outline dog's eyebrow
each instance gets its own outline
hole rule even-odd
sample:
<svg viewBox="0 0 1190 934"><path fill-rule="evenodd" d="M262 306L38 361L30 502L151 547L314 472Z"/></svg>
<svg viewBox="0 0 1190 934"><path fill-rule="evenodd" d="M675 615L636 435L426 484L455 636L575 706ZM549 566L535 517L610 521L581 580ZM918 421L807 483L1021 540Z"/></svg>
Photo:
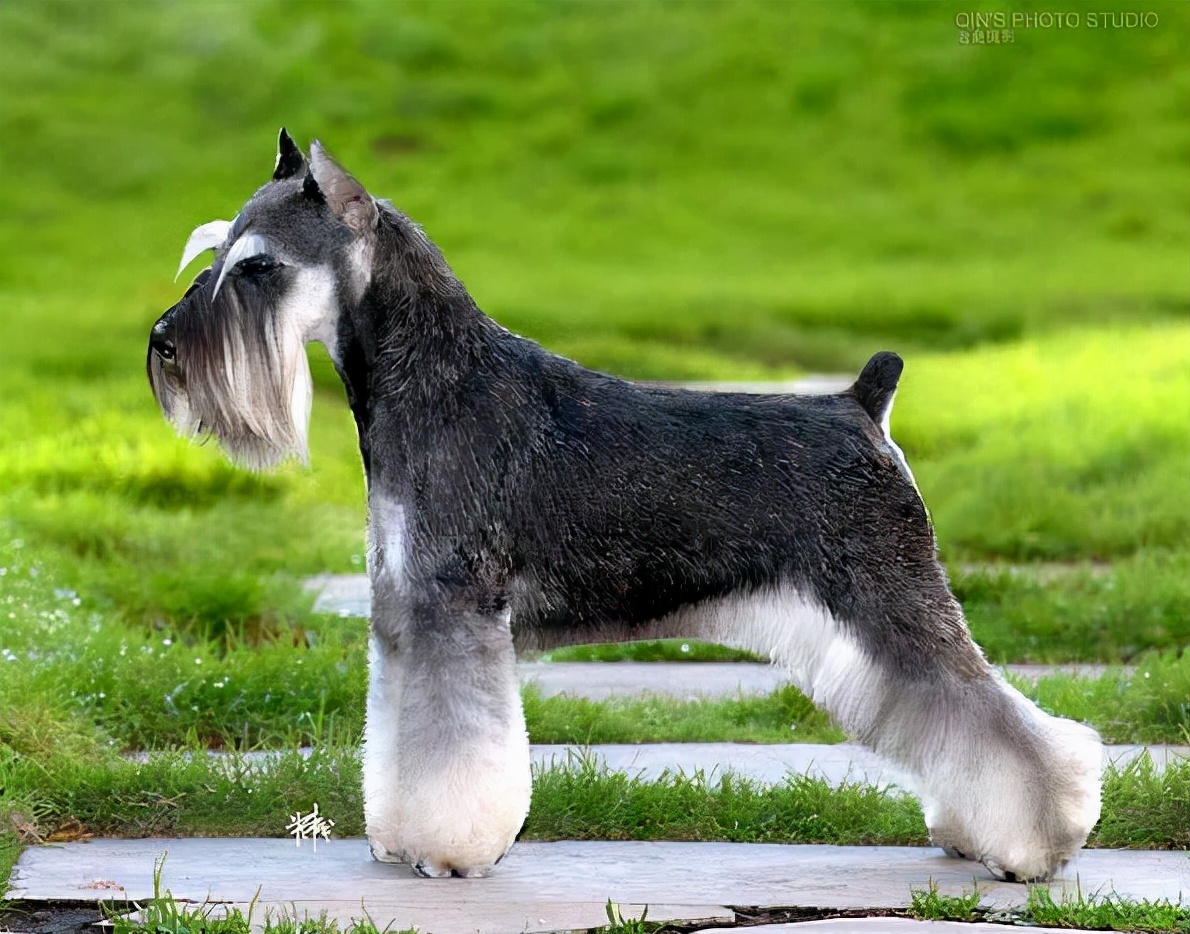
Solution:
<svg viewBox="0 0 1190 934"><path fill-rule="evenodd" d="M192 232L185 245L181 261L175 276L175 281L184 269L201 253L218 247L223 244L234 222L222 220L214 220L198 227Z"/></svg>
<svg viewBox="0 0 1190 934"><path fill-rule="evenodd" d="M223 258L222 264L212 297L217 296L228 270L243 260L269 251L268 241L261 234L247 233L234 241Z"/></svg>

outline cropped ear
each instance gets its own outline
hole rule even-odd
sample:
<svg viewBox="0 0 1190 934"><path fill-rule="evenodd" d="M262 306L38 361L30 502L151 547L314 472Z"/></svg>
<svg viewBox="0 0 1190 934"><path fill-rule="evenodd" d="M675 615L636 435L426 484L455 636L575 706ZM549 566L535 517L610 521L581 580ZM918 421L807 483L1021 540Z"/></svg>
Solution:
<svg viewBox="0 0 1190 934"><path fill-rule="evenodd" d="M352 229L359 234L375 228L378 218L378 210L372 198L362 185L328 155L318 141L311 143L310 173L307 177L306 188L308 195L311 176L331 210Z"/></svg>
<svg viewBox="0 0 1190 934"><path fill-rule="evenodd" d="M279 131L278 150L273 176L273 180L281 180L290 178L305 170L306 166L306 161L299 148L289 135L284 126Z"/></svg>

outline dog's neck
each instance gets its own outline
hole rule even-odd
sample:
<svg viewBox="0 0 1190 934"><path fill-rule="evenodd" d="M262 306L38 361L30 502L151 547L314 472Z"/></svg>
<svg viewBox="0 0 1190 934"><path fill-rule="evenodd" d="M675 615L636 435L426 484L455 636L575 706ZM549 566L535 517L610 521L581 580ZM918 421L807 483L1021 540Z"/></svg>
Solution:
<svg viewBox="0 0 1190 934"><path fill-rule="evenodd" d="M423 419L411 420L407 413L437 412L448 418L452 399L464 377L478 366L499 326L482 313L431 243L419 232L390 219L382 222L367 285L358 302L342 304L334 356L357 426L362 458L369 483L373 483L374 424L385 425L385 474L402 473L405 452L417 439Z"/></svg>

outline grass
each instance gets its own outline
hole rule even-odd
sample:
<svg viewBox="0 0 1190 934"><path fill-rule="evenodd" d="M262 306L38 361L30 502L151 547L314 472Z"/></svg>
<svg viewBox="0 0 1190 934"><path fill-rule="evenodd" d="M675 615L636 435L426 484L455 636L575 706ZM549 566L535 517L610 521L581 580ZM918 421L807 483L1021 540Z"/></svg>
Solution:
<svg viewBox="0 0 1190 934"><path fill-rule="evenodd" d="M562 696L544 699L531 688L524 691L525 713L531 740L536 743L564 743L577 744L674 742L835 743L846 737L830 718L794 687L787 686L766 696L745 696L727 699L699 699L682 702L663 697L615 698L599 702Z"/></svg>
<svg viewBox="0 0 1190 934"><path fill-rule="evenodd" d="M947 895L940 892L936 883L931 879L926 889L914 889L911 893L911 904L908 912L910 916L920 920L931 921L950 921L969 922L979 920L979 910L980 896L977 889L957 896Z"/></svg>
<svg viewBox="0 0 1190 934"><path fill-rule="evenodd" d="M129 761L97 746L86 756L55 752L37 759L6 751L0 759L0 777L8 809L46 838L57 831L113 836L286 836L285 826L293 812L309 813L317 801L321 813L334 820L337 837L362 836L363 820L359 761L354 749L320 747L306 757L295 750L273 754L267 767L238 755L212 759L201 750L158 754L143 761ZM522 835L524 839L718 840L740 842L926 845L926 832L918 803L911 797L861 784L833 787L818 779L793 775L783 783L766 786L729 772L717 776L671 773L652 781L603 771L593 759L578 757L567 766L536 771L531 811ZM1176 761L1159 771L1144 756L1122 769L1109 769L1104 783L1104 815L1088 845L1106 848L1190 849L1190 828L1184 819L1190 804L1190 760Z"/></svg>
<svg viewBox="0 0 1190 934"><path fill-rule="evenodd" d="M0 541L0 564L9 624L0 638L0 741L23 754L40 756L49 748L89 743L97 735L118 750L155 749L198 743L217 748L287 748L303 744L344 745L356 742L362 733L366 672L366 627L362 620L310 615L302 627L268 639L203 641L184 631L139 631L110 623L103 613L88 609L72 591L58 587L56 568L29 562L25 550ZM789 687L768 696L683 703L659 698L600 702L526 694L526 714L534 742L742 741L837 741L843 735L795 689ZM1112 742L1182 742L1190 731L1190 652L1143 655L1135 673L1112 673L1099 680L1059 676L1017 685L1049 711L1091 722Z"/></svg>
<svg viewBox="0 0 1190 934"><path fill-rule="evenodd" d="M257 907L257 898L253 899L246 912L234 905L215 904L193 905L175 900L170 892L161 888L165 858L161 857L154 865L154 896L143 906L136 906L136 911L128 911L129 906L107 908L112 934L251 934L256 931L266 934L389 934L389 928L382 932L367 915L343 925L323 912L319 917L298 916L296 908L291 912L268 911L263 919L254 919ZM417 934L414 927L391 934Z"/></svg>
<svg viewBox="0 0 1190 934"><path fill-rule="evenodd" d="M488 309L503 322L587 363L646 378L739 377L856 367L871 350L893 345L910 359L893 426L915 467L951 564L974 560L1137 560L1132 603L1070 588L1053 590L1060 626L1035 588L1006 584L972 616L999 658L1019 642L1031 657L1113 658L1185 644L1186 437L1179 424L1188 382L1183 216L1188 132L1179 116L1190 93L1177 27L1190 21L1182 4L1163 4L1161 31L1047 36L1045 46L981 52L957 45L948 6L709 4L639 4L611 20L594 3L566 9L515 3L468 12L432 5L306 4L298 15L271 1L216 17L197 4L153 8L116 0L86 12L50 3L10 4L0 11L1 155L25 181L2 192L0 290L9 338L0 349L0 488L9 530L100 613L119 625L250 639L284 637L308 619L297 581L306 572L358 570L362 557L362 491L350 420L324 356L318 356L312 469L254 479L170 437L148 395L139 366L147 325L177 294L161 244L180 241L196 220L231 211L267 168L275 123L322 134L361 176L422 220ZM1136 639L1127 624L1139 608L1147 621ZM120 250L108 257L109 230L121 230Z"/></svg>
<svg viewBox="0 0 1190 934"><path fill-rule="evenodd" d="M963 604L975 637L992 659L999 662L1065 662L1084 661L1129 662L1154 649L1169 649L1190 643L1190 552L1174 548L1142 550L1133 555L1107 563L962 565L952 576L952 587Z"/></svg>
<svg viewBox="0 0 1190 934"><path fill-rule="evenodd" d="M1031 887L1024 914L1031 922L1039 926L1096 930L1155 932L1190 932L1190 907L1164 899L1139 901L1123 898L1116 894L1084 896L1080 886L1072 892L1064 889L1059 900L1055 901L1050 890L1045 887Z"/></svg>
<svg viewBox="0 0 1190 934"><path fill-rule="evenodd" d="M768 660L748 651L700 641L671 639L667 640L650 640L622 643L605 643L557 648L542 654L539 660L547 662L620 662L624 661L647 662L762 662Z"/></svg>
<svg viewBox="0 0 1190 934"><path fill-rule="evenodd" d="M921 920L972 922L985 920L1020 925L1085 930L1104 930L1138 932L1182 932L1190 930L1190 907L1163 899L1156 900L1124 898L1115 893L1084 895L1080 884L1071 890L1063 886L1057 901L1050 887L1044 885L1030 886L1025 906L1018 909L991 911L981 906L978 890L954 896L940 893L932 879L927 888L913 890L908 915Z"/></svg>
<svg viewBox="0 0 1190 934"><path fill-rule="evenodd" d="M1015 678L1016 687L1049 712L1091 723L1108 743L1187 743L1190 739L1190 652L1169 653L1141 657L1133 671L1109 671L1103 677L1087 678L1058 674L1045 677L1034 683Z"/></svg>

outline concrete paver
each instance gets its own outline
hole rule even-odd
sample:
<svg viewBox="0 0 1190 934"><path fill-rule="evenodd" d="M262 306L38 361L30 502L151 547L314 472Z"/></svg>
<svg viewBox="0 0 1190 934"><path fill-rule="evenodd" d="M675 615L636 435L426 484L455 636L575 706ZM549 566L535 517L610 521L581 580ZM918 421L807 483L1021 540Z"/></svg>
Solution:
<svg viewBox="0 0 1190 934"><path fill-rule="evenodd" d="M590 746L539 744L531 745L531 758L535 768L576 767L591 759L600 770L622 772L637 779L656 780L666 773L692 776L700 772L711 783L727 772L764 784L778 784L792 775L807 775L837 786L847 782L881 786L904 785L897 770L865 747L852 743L833 744L657 743L653 744L606 744ZM1190 758L1190 747L1157 745L1121 745L1104 747L1103 767L1122 767L1147 751L1159 770L1175 759ZM248 752L239 757L262 768L281 753L267 752ZM146 761L152 753L136 753L133 758ZM224 753L211 752L212 757L231 758ZM299 751L306 757L314 751L307 747Z"/></svg>
<svg viewBox="0 0 1190 934"><path fill-rule="evenodd" d="M609 744L586 747L559 745L534 745L531 750L534 763L541 767L574 763L585 757L591 757L604 768L655 781L665 771L692 775L701 770L709 781L727 771L767 784L781 783L791 774L821 778L834 785L850 782L880 786L903 785L897 770L865 747L854 743L833 744L660 743L656 744ZM1190 747L1121 745L1104 747L1104 769L1111 765L1122 767L1147 750L1158 769L1177 757L1190 757Z"/></svg>
<svg viewBox="0 0 1190 934"><path fill-rule="evenodd" d="M6 898L29 900L142 900L152 896L154 863L166 854L162 883L177 899L245 904L257 897L257 911L328 912L344 921L366 913L382 928L400 929L415 924L428 934L557 930L574 919L581 928L605 922L604 904L664 906L673 917L712 919L726 916L723 906L811 906L834 909L905 908L912 890L936 883L943 894L958 896L978 885L983 904L997 909L1023 905L1027 887L995 881L980 864L948 858L933 848L797 846L762 844L573 841L517 844L489 879L417 879L407 867L373 863L363 840L322 841L315 854L307 840L299 849L292 841L272 839L155 839L151 840L101 840L25 850L14 871ZM1083 892L1114 892L1124 897L1190 902L1190 859L1178 852L1085 850L1050 884L1056 894L1077 884Z"/></svg>
<svg viewBox="0 0 1190 934"><path fill-rule="evenodd" d="M679 772L691 777L700 771L711 784L727 772L765 784L780 784L791 775L809 775L837 786L846 782L868 784L881 787L900 783L898 773L872 752L857 744L845 743L834 745L807 744L683 743L657 744L608 744L585 747L558 745L534 745L531 749L534 764L543 767L573 765L585 758L593 759L601 768L646 780L657 780L664 773Z"/></svg>
<svg viewBox="0 0 1190 934"><path fill-rule="evenodd" d="M789 679L781 669L764 663L668 662L524 662L518 663L518 673L523 684L533 684L544 698L562 694L594 700L623 695L650 693L688 699L699 696L742 695L765 695L788 683ZM366 574L341 575L323 574L305 580L305 589L317 594L314 611L353 617L370 617L370 586ZM1052 664L1012 664L1001 667L1004 671L1033 682L1055 673L1096 679L1120 667L1090 663Z"/></svg>
<svg viewBox="0 0 1190 934"><path fill-rule="evenodd" d="M935 921L921 921L907 918L885 917L869 917L865 918L839 918L777 924L749 926L746 934L801 934L805 932L826 932L830 934L1006 934L1013 929L1003 924ZM705 928L698 934L740 934L740 928ZM1066 931L1083 929L1066 928Z"/></svg>
<svg viewBox="0 0 1190 934"><path fill-rule="evenodd" d="M663 695L685 700L701 697L734 696L764 696L789 683L790 679L782 669L766 663L726 662L524 662L518 663L518 674L523 684L532 684L543 697L566 695L599 701L614 697L647 694ZM1110 666L1083 664L1059 665L1013 665L1001 669L1034 682L1048 675L1060 673L1092 678L1102 677Z"/></svg>
<svg viewBox="0 0 1190 934"><path fill-rule="evenodd" d="M518 662L518 673L522 684L531 685L544 697L564 695L599 701L614 697L648 694L662 695L684 700L717 696L765 696L790 682L783 670L769 664L720 662L630 662Z"/></svg>

